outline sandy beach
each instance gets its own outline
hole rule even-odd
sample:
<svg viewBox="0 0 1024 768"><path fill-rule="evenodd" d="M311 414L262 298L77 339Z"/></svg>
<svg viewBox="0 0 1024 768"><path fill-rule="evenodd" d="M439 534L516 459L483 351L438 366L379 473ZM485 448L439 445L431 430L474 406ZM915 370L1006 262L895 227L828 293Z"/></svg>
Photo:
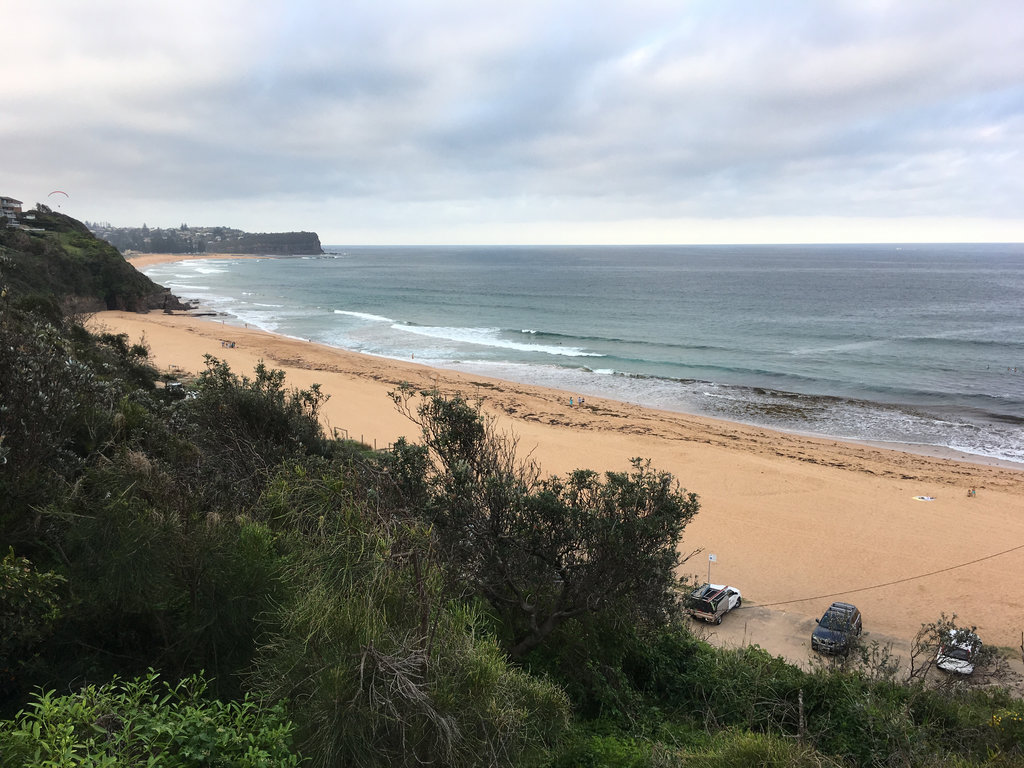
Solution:
<svg viewBox="0 0 1024 768"><path fill-rule="evenodd" d="M202 370L205 353L225 360L237 374L250 374L260 360L285 371L289 385L302 388L317 382L330 397L324 408L326 427L381 448L403 435L416 438L415 426L397 412L387 393L401 382L480 399L501 428L517 436L520 455L533 457L549 475L584 466L598 471L626 469L632 456L650 458L656 468L672 472L686 489L699 494L703 508L685 532L684 551L702 550L685 564L684 572L741 588L745 607L716 630L729 642L753 642L791 658L806 654L812 622L834 599L848 600L862 609L867 637L906 643L924 623L954 612L962 623L975 625L986 644L1018 648L1024 621L1024 466L959 460L779 432L710 419L653 410L585 395L585 405L570 407L568 393L362 355L187 314L103 312L94 316L90 325L145 341L158 368L188 375ZM144 255L131 260L138 268L182 256ZM780 617L771 630L767 617Z"/></svg>

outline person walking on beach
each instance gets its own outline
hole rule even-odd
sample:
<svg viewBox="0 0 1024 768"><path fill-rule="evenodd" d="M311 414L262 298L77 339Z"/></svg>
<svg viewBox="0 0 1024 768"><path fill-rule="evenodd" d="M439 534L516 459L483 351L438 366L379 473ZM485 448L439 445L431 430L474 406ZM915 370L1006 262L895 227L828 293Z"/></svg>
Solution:
<svg viewBox="0 0 1024 768"><path fill-rule="evenodd" d="M573 398L574 397L570 396L569 401L570 407L573 407Z"/></svg>

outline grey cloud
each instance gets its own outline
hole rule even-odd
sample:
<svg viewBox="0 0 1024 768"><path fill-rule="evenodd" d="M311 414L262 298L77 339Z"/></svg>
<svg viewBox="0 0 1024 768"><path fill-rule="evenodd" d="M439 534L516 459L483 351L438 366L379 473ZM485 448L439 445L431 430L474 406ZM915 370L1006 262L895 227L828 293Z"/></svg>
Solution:
<svg viewBox="0 0 1024 768"><path fill-rule="evenodd" d="M636 3L489 4L387 2L346 7L315 3L153 4L101 3L94 8L57 0L48 10L58 17L45 34L33 10L17 9L28 39L14 42L8 27L0 36L23 61L23 76L8 89L0 125L0 154L11 179L40 185L60 172L114 201L195 201L211 212L250 200L254 209L275 198L318 206L326 199L386 211L401 204L467 211L473 200L510 209L524 202L570 219L625 217L992 216L1020 220L1013 203L1024 194L1024 161L1020 152L1024 104L1024 10L1013 0L960 4L925 2Z"/></svg>

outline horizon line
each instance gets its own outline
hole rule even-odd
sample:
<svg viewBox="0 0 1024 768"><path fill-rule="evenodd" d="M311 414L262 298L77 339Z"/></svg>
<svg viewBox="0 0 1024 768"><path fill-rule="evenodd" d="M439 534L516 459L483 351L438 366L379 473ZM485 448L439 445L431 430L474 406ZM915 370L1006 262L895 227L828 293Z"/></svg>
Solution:
<svg viewBox="0 0 1024 768"><path fill-rule="evenodd" d="M895 240L893 241L833 241L725 242L676 242L672 243L654 242L618 242L614 243L572 242L541 242L519 243L483 242L468 243L438 242L404 243L400 242L382 243L322 243L322 246L341 247L674 247L741 246L757 247L766 246L816 246L917 245L1024 245L1024 241L1009 241L995 240L989 241L965 240L941 241Z"/></svg>

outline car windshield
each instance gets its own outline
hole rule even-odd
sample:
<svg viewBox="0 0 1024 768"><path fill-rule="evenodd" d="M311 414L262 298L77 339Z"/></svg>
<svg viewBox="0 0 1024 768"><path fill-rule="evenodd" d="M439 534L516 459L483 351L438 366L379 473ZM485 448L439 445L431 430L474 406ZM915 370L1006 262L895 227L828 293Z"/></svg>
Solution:
<svg viewBox="0 0 1024 768"><path fill-rule="evenodd" d="M948 646L943 648L942 654L949 658L964 661L970 661L971 653L969 649L956 646Z"/></svg>
<svg viewBox="0 0 1024 768"><path fill-rule="evenodd" d="M845 613L829 611L821 619L820 624L823 626L833 630L847 630L850 620L850 615Z"/></svg>

